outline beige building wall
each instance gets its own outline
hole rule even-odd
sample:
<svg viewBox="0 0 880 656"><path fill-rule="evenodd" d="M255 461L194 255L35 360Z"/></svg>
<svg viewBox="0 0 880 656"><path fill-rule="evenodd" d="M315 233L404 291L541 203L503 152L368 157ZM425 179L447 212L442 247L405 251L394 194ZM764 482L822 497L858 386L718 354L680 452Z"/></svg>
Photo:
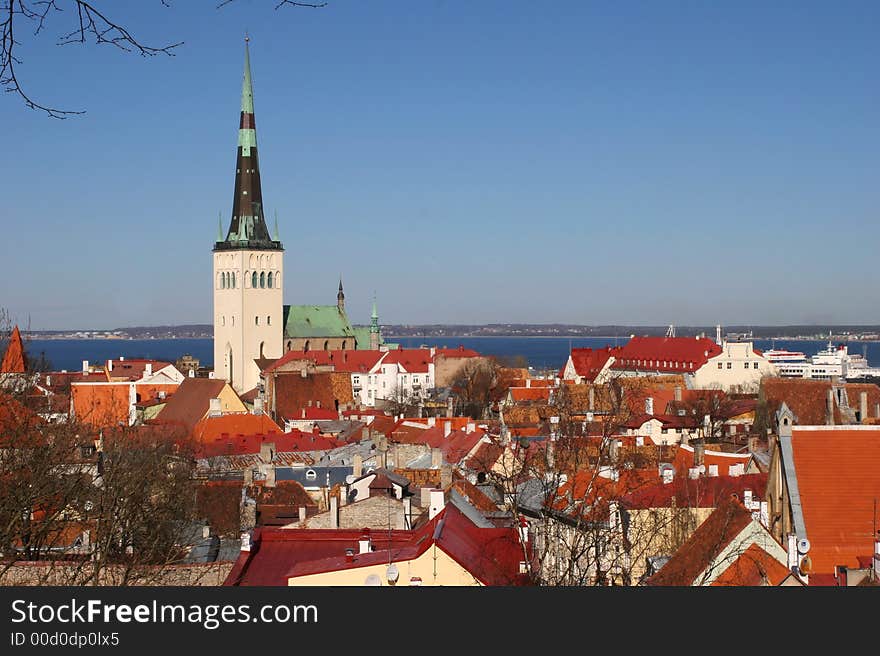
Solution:
<svg viewBox="0 0 880 656"><path fill-rule="evenodd" d="M283 270L283 251L232 250L213 252L214 318L214 377L227 380L238 393L253 389L259 383L259 370L254 360L258 358L279 358L282 354L283 310L282 290ZM226 285L224 281L234 276L234 284ZM254 272L257 278L257 287L252 286ZM271 273L273 286L268 288L268 278ZM264 277L266 281L265 287L259 285Z"/></svg>
<svg viewBox="0 0 880 656"><path fill-rule="evenodd" d="M740 387L744 390L757 390L762 377L776 375L776 367L762 356L755 353L751 342L724 342L722 353L712 358L695 372L693 376L694 389L706 389L717 388L727 391L735 387Z"/></svg>
<svg viewBox="0 0 880 656"><path fill-rule="evenodd" d="M475 577L439 548L433 544L417 559L395 562L400 574L396 586L409 586L412 577L420 577L422 586L479 586L483 585ZM386 579L387 563L338 571L288 578L288 586L363 586L368 576L376 575L383 586L389 585Z"/></svg>
<svg viewBox="0 0 880 656"><path fill-rule="evenodd" d="M354 337L314 337L300 338L284 337L284 353L292 350L297 351L318 351L341 350L354 350L356 347L356 341Z"/></svg>

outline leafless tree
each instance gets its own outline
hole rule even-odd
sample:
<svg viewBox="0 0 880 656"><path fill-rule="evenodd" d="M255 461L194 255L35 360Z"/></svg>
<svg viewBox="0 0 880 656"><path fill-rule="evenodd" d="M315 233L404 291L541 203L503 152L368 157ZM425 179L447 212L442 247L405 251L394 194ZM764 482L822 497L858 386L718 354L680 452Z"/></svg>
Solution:
<svg viewBox="0 0 880 656"><path fill-rule="evenodd" d="M183 45L183 41L161 45L150 45L141 40L126 23L111 16L109 12L118 9L110 2L99 0L0 0L0 84L5 91L17 95L28 108L46 113L49 117L62 119L85 112L57 108L34 99L25 89L18 67L22 62L18 54L25 40L39 38L51 25L62 25L56 44L62 46L91 43L112 46L122 51L149 57L160 55L173 56L176 48ZM327 3L298 2L291 0L273 0L275 10L286 6L316 8L325 7ZM171 10L171 0L158 0L162 7ZM236 0L223 0L215 7L222 8Z"/></svg>
<svg viewBox="0 0 880 656"><path fill-rule="evenodd" d="M475 419L485 419L489 411L493 396L493 392L498 382L498 372L500 368L497 362L490 358L474 358L465 363L458 371L451 385L451 390L454 397L454 411L457 416L469 416Z"/></svg>

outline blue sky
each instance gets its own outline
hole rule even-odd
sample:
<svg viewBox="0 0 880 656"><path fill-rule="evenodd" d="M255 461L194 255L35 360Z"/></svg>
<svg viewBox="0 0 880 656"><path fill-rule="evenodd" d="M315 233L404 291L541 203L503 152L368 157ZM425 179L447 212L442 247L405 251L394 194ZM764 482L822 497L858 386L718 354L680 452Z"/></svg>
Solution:
<svg viewBox="0 0 880 656"><path fill-rule="evenodd" d="M211 246L220 216L227 227L231 210L245 29L249 32L264 203L271 217L277 209L285 256L285 303L332 303L341 273L353 322L367 323L374 290L382 323L568 322L590 324L689 324L880 323L880 287L877 283L880 128L876 2L668 2L331 0L325 9L274 8L274 0L238 0L218 10L214 0L177 0L171 6L132 0L98 5L150 46L184 41L173 57L144 58L93 45L55 47L72 14L54 16L46 34L22 37L18 72L32 97L86 115L59 121L31 111L10 94L0 98L5 143L3 252L8 281L0 305L36 330L211 322Z"/></svg>

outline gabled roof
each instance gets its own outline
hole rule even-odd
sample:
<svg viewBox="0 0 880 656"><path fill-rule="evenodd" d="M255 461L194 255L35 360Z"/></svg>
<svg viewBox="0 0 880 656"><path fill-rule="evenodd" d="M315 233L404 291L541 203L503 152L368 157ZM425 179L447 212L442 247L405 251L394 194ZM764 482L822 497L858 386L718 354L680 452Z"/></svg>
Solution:
<svg viewBox="0 0 880 656"><path fill-rule="evenodd" d="M23 342L17 324L12 331L6 351L0 364L0 373L25 373L27 370L26 357Z"/></svg>
<svg viewBox="0 0 880 656"><path fill-rule="evenodd" d="M390 351L381 364L397 364L405 373L429 373L429 365L433 364L433 359L429 349L397 349L399 350Z"/></svg>
<svg viewBox="0 0 880 656"><path fill-rule="evenodd" d="M552 389L548 387L510 387L509 394L514 403L519 402L538 401L549 402L552 393Z"/></svg>
<svg viewBox="0 0 880 656"><path fill-rule="evenodd" d="M355 337L354 331L345 313L336 305L284 305L284 338L328 338ZM350 345L354 350L354 342Z"/></svg>
<svg viewBox="0 0 880 656"><path fill-rule="evenodd" d="M719 355L722 351L721 347L712 340L704 338L643 336L634 336L622 348L610 368L620 370L647 370L665 372L694 372L706 363L709 358Z"/></svg>
<svg viewBox="0 0 880 656"><path fill-rule="evenodd" d="M164 408L156 419L162 423L175 423L180 424L187 428L188 432L192 432L197 424L208 412L210 408L210 399L218 397L227 384L224 379L194 378L186 377L177 390L168 400Z"/></svg>
<svg viewBox="0 0 880 656"><path fill-rule="evenodd" d="M795 425L792 429L791 446L796 483L799 493L806 535L811 544L809 555L814 573L833 573L835 565L858 567L858 556L873 552L874 508L875 499L880 499L880 427L869 426L847 427L806 427Z"/></svg>
<svg viewBox="0 0 880 656"><path fill-rule="evenodd" d="M111 360L111 368L108 367L108 376L111 381L136 381L142 379L146 373L147 365L151 365L152 375L167 367L174 367L171 363L162 361L146 359L130 359L120 360Z"/></svg>
<svg viewBox="0 0 880 656"><path fill-rule="evenodd" d="M769 377L762 380L762 388L770 413L774 412L785 402L797 418L797 423L804 425L821 425L826 423L827 394L832 388L831 381L791 378ZM833 415L835 424L842 424L841 415L837 403L833 403Z"/></svg>
<svg viewBox="0 0 880 656"><path fill-rule="evenodd" d="M572 348L570 354L570 358L576 374L592 382L605 366L611 357L619 357L624 347L605 347L596 349L588 348Z"/></svg>
<svg viewBox="0 0 880 656"><path fill-rule="evenodd" d="M716 557L753 521L750 512L734 498L730 498L718 506L673 555L661 569L647 580L647 585L664 586L689 586L694 584L698 576L711 565Z"/></svg>
<svg viewBox="0 0 880 656"><path fill-rule="evenodd" d="M714 580L711 585L716 586L777 586L792 574L785 563L781 562L758 545L753 543L731 563L729 567Z"/></svg>

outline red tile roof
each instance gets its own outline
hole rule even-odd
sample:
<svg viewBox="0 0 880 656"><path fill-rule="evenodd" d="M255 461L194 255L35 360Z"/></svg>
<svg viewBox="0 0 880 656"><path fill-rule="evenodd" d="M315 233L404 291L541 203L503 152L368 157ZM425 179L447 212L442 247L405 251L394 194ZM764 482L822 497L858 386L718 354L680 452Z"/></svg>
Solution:
<svg viewBox="0 0 880 656"><path fill-rule="evenodd" d="M716 586L777 586L791 574L786 563L782 563L762 548L756 544L752 544L731 563L729 567L714 580L711 585Z"/></svg>
<svg viewBox="0 0 880 656"><path fill-rule="evenodd" d="M265 375L278 370L288 363L299 360L309 361L317 365L333 365L335 371L339 372L360 373L368 372L385 356L386 352L375 350L342 350L320 351L316 350L304 351L291 351L286 353L262 371Z"/></svg>
<svg viewBox="0 0 880 656"><path fill-rule="evenodd" d="M389 351L382 364L396 364L408 373L429 373L429 365L434 363L429 349L400 349L398 350Z"/></svg>
<svg viewBox="0 0 880 656"><path fill-rule="evenodd" d="M697 578L714 560L752 521L751 513L737 500L730 498L718 506L673 555L667 563L655 574L648 579L647 584L658 586L689 586L702 583Z"/></svg>
<svg viewBox="0 0 880 656"><path fill-rule="evenodd" d="M248 413L231 413L216 417L205 417L198 422L193 432L196 440L200 442L210 442L224 434L234 435L266 434L270 433L281 434L282 430L267 414L256 415Z"/></svg>
<svg viewBox="0 0 880 656"><path fill-rule="evenodd" d="M206 458L221 456L237 456L260 453L261 445L274 443L274 453L288 453L330 450L345 445L345 442L325 436L294 430L287 433L233 434L220 434L208 440L204 440L199 443L197 457Z"/></svg>
<svg viewBox="0 0 880 656"><path fill-rule="evenodd" d="M833 573L835 565L858 567L858 556L873 553L874 509L875 500L880 499L880 428L869 427L808 430L794 426L792 432L793 459L807 536L811 544L809 555L814 573Z"/></svg>
<svg viewBox="0 0 880 656"><path fill-rule="evenodd" d="M767 402L769 411L773 413L785 402L795 415L797 424L804 425L822 425L826 423L827 394L832 388L831 381L774 377L767 377L762 382L762 391ZM836 402L833 406L834 421L836 425L843 423Z"/></svg>
<svg viewBox="0 0 880 656"><path fill-rule="evenodd" d="M289 577L360 568L372 565L415 559L434 545L452 558L485 585L520 585L529 583L518 571L524 553L514 528L490 529L478 528L454 506L448 505L441 513L418 529L410 531L380 531L337 529L257 529L251 552L243 552L223 585L286 585ZM365 533L369 535L374 551L358 554L358 541ZM350 558L345 555L347 549L353 549L356 555Z"/></svg>
<svg viewBox="0 0 880 656"><path fill-rule="evenodd" d="M12 331L6 351L0 364L0 373L25 373L27 370L26 359L24 347L18 326L16 324Z"/></svg>
<svg viewBox="0 0 880 656"><path fill-rule="evenodd" d="M551 389L546 387L511 387L508 392L514 402L539 401L548 402L551 395Z"/></svg>
<svg viewBox="0 0 880 656"><path fill-rule="evenodd" d="M153 374L173 364L168 362L146 359L129 359L121 360L117 359L111 361L112 368L106 367L109 378L114 381L121 380L134 381L142 379L146 374L147 365L151 365L151 370Z"/></svg>
<svg viewBox="0 0 880 656"><path fill-rule="evenodd" d="M587 348L572 348L570 354L570 358L574 367L576 374L592 382L605 366L608 361L611 357L620 357L624 347L606 347L597 349ZM559 372L561 377L563 372Z"/></svg>
<svg viewBox="0 0 880 656"><path fill-rule="evenodd" d="M722 348L711 339L702 338L644 336L635 336L624 345L611 367L618 370L647 370L665 372L694 372L706 363L710 358L722 353Z"/></svg>
<svg viewBox="0 0 880 656"><path fill-rule="evenodd" d="M642 509L668 507L673 504L677 507L700 508L714 508L734 495L743 500L746 489L752 491L754 499L765 499L768 475L764 473L737 476L702 477L697 480L678 476L669 484L657 483L628 495L623 502L629 508Z"/></svg>

